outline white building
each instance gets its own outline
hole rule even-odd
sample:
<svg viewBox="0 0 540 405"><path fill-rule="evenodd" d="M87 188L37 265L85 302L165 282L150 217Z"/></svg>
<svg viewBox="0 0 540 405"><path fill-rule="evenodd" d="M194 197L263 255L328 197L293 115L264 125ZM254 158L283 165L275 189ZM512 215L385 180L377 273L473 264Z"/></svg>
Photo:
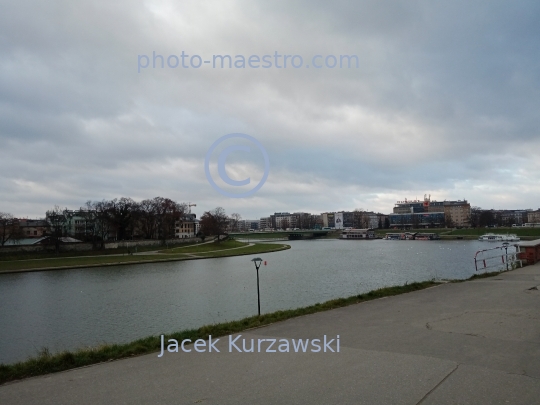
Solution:
<svg viewBox="0 0 540 405"><path fill-rule="evenodd" d="M199 231L199 220L197 219L195 214L186 214L183 218L175 223L175 238L195 238Z"/></svg>

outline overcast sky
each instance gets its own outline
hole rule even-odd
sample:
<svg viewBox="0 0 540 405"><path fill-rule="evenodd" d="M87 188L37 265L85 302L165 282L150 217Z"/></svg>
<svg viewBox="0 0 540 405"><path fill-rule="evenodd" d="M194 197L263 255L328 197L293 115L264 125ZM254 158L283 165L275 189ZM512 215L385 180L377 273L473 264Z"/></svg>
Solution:
<svg viewBox="0 0 540 405"><path fill-rule="evenodd" d="M540 208L540 3L536 1L331 1L200 1L36 1L14 0L2 3L0 19L0 210L17 216L40 217L55 205L76 209L89 200L131 197L136 200L160 196L197 204L196 214L222 205L227 213L238 212L245 218L257 218L281 211L323 212L361 208L389 213L396 200L420 198L429 193L433 199L465 199L482 208ZM223 196L211 186L205 174L205 155L215 141L229 133L244 133L256 138L267 151L270 165L268 180L256 194L242 199ZM248 191L260 182L265 168L261 151L247 140L227 140L210 155L210 172L217 185L233 194ZM301 68L250 68L222 68L203 63L199 69L189 65L193 54L211 62L214 55L272 55L300 55L304 61ZM226 146L251 145L251 152L235 151L226 158L226 173L234 180L250 179L250 185L237 187L225 185L217 172L218 155ZM314 55L322 65L327 55L358 55L358 66L315 69L311 64ZM152 54L164 55L165 67L152 67ZM187 68L171 66L184 51ZM137 67L145 56L151 61L146 69Z"/></svg>

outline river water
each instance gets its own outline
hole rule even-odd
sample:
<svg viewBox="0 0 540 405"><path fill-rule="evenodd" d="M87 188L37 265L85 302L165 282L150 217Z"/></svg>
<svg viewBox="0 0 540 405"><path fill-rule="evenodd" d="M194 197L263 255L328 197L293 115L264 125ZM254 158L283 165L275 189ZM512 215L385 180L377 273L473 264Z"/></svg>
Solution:
<svg viewBox="0 0 540 405"><path fill-rule="evenodd" d="M152 335L158 335L209 324L239 319L257 313L256 272L250 256L174 262L0 275L0 363L11 363L32 356L45 347L52 351L98 345L102 343L121 343ZM261 312L268 312L305 306L335 298L351 296L378 288L437 278L463 279L475 274L473 258L476 251L493 246L477 241L374 241L313 240L287 242L293 247L289 250L259 255L268 263L260 267Z"/></svg>

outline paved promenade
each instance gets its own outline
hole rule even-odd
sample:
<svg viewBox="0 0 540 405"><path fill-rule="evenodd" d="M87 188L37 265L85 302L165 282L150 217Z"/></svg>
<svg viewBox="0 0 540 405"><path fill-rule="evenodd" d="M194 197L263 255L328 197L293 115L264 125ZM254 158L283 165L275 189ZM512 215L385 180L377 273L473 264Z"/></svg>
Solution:
<svg viewBox="0 0 540 405"><path fill-rule="evenodd" d="M425 290L289 320L242 334L244 339L312 339L340 335L340 353L228 353L228 338L221 338L216 346L221 353L166 353L160 358L153 354L26 380L0 386L0 404L37 404L41 405L86 404L311 404L423 404L428 405L463 404L540 404L540 264L493 277L470 282L447 284Z"/></svg>

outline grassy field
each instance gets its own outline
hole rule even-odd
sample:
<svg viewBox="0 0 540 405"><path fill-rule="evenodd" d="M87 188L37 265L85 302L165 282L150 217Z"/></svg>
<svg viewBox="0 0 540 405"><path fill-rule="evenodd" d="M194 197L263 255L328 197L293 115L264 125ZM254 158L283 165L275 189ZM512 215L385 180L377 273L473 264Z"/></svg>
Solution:
<svg viewBox="0 0 540 405"><path fill-rule="evenodd" d="M181 248L182 253L178 253L177 248L167 250L165 254L126 255L122 256L102 256L59 258L58 257L43 259L0 261L0 273L19 271L29 271L41 269L70 268L77 268L127 264L159 262L161 261L184 260L198 258L209 258L264 253L282 250L290 248L290 246L281 244L257 244L250 246L246 243L234 241L224 241L217 244L212 243L208 244ZM216 245L219 245L220 249L216 249ZM210 252L213 250L219 250L215 252Z"/></svg>
<svg viewBox="0 0 540 405"><path fill-rule="evenodd" d="M538 236L540 239L540 228L533 228L519 227L513 228L510 227L506 228L483 228L461 229L457 229L450 232L449 235L474 235L479 236L487 233L504 234L510 233L511 234L515 234L518 236Z"/></svg>
<svg viewBox="0 0 540 405"><path fill-rule="evenodd" d="M52 355L47 349L43 349L38 357L32 358L26 361L10 365L0 364L0 384L10 381L40 375L57 372L98 363L160 351L160 336L152 336L124 344L103 345L95 348L86 348L71 352L63 352ZM347 306L379 298L396 295L428 288L438 284L432 281L428 281L384 288L346 298L336 299L302 308L280 311L246 318L236 321L204 326L197 329L186 330L174 333L167 333L167 338L180 340L189 339L208 339L209 335L216 337L225 336L245 330L270 324L292 318Z"/></svg>
<svg viewBox="0 0 540 405"><path fill-rule="evenodd" d="M121 247L113 249L92 250L86 251L69 251L56 253L52 251L24 252L18 252L2 253L0 249L0 261L24 260L41 259L47 259L69 257L96 256L115 255L120 255L135 251L135 247L131 246L129 249L126 247ZM138 246L136 250L138 253L142 252L155 251L163 248L159 246ZM191 246L196 243L187 243L181 246Z"/></svg>
<svg viewBox="0 0 540 405"><path fill-rule="evenodd" d="M252 240L261 239L287 238L288 237L288 233L284 232L269 232L259 233L245 232L243 233L235 233L229 234L229 236L234 238L241 239L248 239Z"/></svg>
<svg viewBox="0 0 540 405"><path fill-rule="evenodd" d="M216 252L208 253L204 253L198 254L198 256L205 257L225 257L241 255L246 255L264 253L275 251L290 249L289 245L274 243L256 243L256 244L241 249L229 250L224 250Z"/></svg>
<svg viewBox="0 0 540 405"><path fill-rule="evenodd" d="M186 246L177 247L169 249L164 250L160 250L160 253L172 254L183 253L200 253L212 251L217 251L227 249L238 248L249 245L245 243L233 240L226 240L224 241L208 243Z"/></svg>

